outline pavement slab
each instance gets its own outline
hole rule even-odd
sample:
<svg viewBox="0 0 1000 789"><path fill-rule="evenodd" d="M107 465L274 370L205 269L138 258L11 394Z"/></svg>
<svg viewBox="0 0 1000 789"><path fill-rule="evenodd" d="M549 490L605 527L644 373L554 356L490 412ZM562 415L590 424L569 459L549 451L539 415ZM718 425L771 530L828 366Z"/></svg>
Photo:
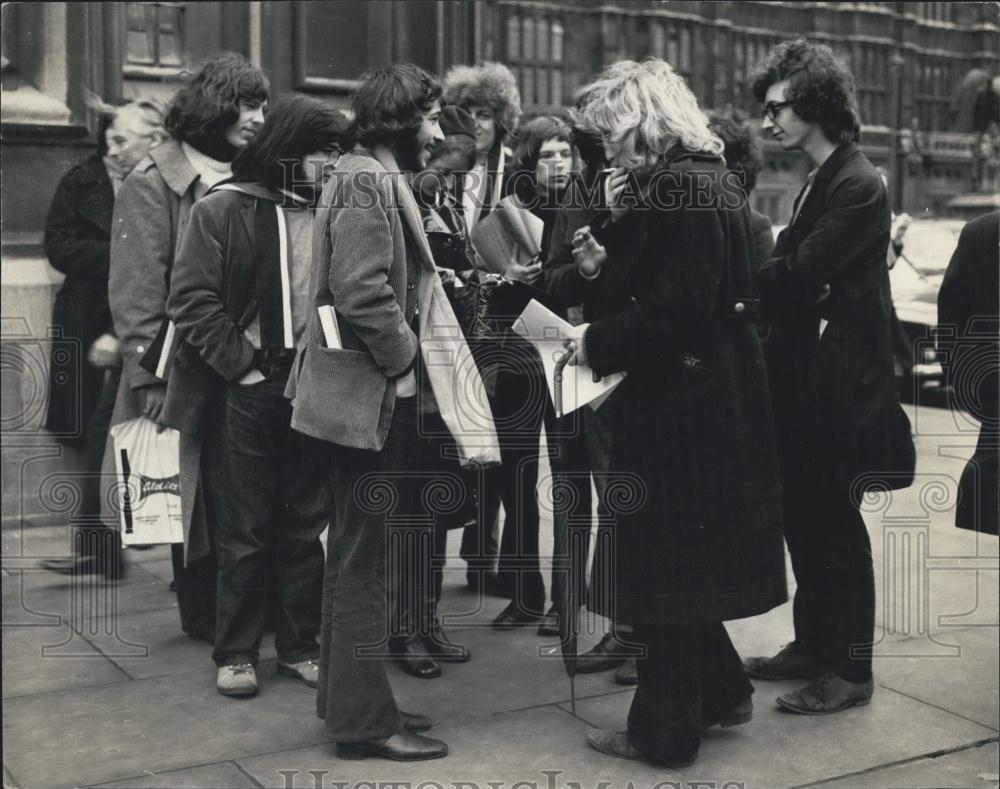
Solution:
<svg viewBox="0 0 1000 789"><path fill-rule="evenodd" d="M870 705L830 716L801 716L785 713L774 705L772 699L802 683L756 683L754 718L750 724L726 730L713 729L704 737L697 763L680 771L690 781L714 781L717 786L736 781L745 789L772 789L801 786L844 775L846 764L855 772L981 742L997 735L988 728L880 687ZM577 701L577 715L597 728L624 729L630 700L626 694Z"/></svg>
<svg viewBox="0 0 1000 789"><path fill-rule="evenodd" d="M995 731L1000 729L1000 692L996 678L1000 673L1000 653L998 649L998 630L984 627L951 631L939 636L939 640L955 646L957 653L954 657L921 656L918 650L923 648L923 643L917 642L914 656L889 658L875 662L876 682L881 685L989 727Z"/></svg>
<svg viewBox="0 0 1000 789"><path fill-rule="evenodd" d="M128 677L92 645L76 636L67 624L61 623L48 626L28 626L16 628L5 627L2 642L2 694L6 714L8 702L14 698L121 682ZM64 647L71 644L74 648L75 656L46 656L45 651Z"/></svg>
<svg viewBox="0 0 1000 789"><path fill-rule="evenodd" d="M273 665L261 667L261 692L255 699L241 700L222 698L215 690L215 669L210 662L200 671L189 672L182 682L175 676L121 682L100 687L37 695L5 701L3 721L5 763L22 786L32 789L75 786L116 781L150 772L162 772L321 743L325 740L321 722L314 716L315 692L299 682L274 675Z"/></svg>
<svg viewBox="0 0 1000 789"><path fill-rule="evenodd" d="M519 789L556 789L576 780L585 788L596 787L604 780L607 787L624 787L627 782L635 789L649 789L659 783L677 778L678 774L646 764L609 758L589 748L585 740L586 724L562 710L548 706L517 713L497 714L458 724L436 726L427 734L446 740L450 753L445 759L405 764L376 759L359 761L339 760L330 744L295 751L237 760L238 764L265 787L312 789L346 783L349 787L361 781L381 783L404 782L410 787L433 788L435 784L466 789L485 789L489 782L502 782L500 786L506 788L523 781Z"/></svg>
<svg viewBox="0 0 1000 789"><path fill-rule="evenodd" d="M205 787L216 789L244 789L257 786L256 782L232 762L220 763L187 769L134 776L119 782L96 784L101 789L199 789Z"/></svg>
<svg viewBox="0 0 1000 789"><path fill-rule="evenodd" d="M429 715L439 723L463 721L504 712L552 704L570 699L570 687L556 639L539 637L533 628L513 631L500 631L478 628L455 632L451 638L471 648L472 660L463 664L442 664L443 677L432 681L411 677L394 665L389 666L390 677L398 703L403 709ZM576 692L578 698L624 690L613 682L613 672L577 675Z"/></svg>
<svg viewBox="0 0 1000 789"><path fill-rule="evenodd" d="M101 575L65 576L46 571L38 567L16 569L2 580L4 611L14 617L14 622L29 620L38 615L57 615L77 629L85 632L96 629L95 620L111 619L160 610L176 608L176 598L163 581L139 567L130 567L125 580L115 584L107 584Z"/></svg>
<svg viewBox="0 0 1000 789"><path fill-rule="evenodd" d="M918 760L814 785L814 789L897 789L902 786L911 789L996 789L998 778L998 744L994 742L984 745L967 748L934 758Z"/></svg>

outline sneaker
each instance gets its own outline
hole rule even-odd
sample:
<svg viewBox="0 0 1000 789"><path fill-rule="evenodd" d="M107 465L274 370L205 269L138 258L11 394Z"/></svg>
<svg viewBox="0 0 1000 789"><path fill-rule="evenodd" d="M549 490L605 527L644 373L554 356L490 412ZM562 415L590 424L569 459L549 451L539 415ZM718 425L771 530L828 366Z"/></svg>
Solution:
<svg viewBox="0 0 1000 789"><path fill-rule="evenodd" d="M319 679L319 658L311 658L306 660L294 663L285 663L279 662L277 666L277 674L283 675L303 682L308 686L312 688L317 688Z"/></svg>
<svg viewBox="0 0 1000 789"><path fill-rule="evenodd" d="M824 668L812 658L799 651L794 642L785 645L774 657L753 657L745 659L744 666L747 674L752 678L765 680L814 679L821 676L824 672Z"/></svg>
<svg viewBox="0 0 1000 789"><path fill-rule="evenodd" d="M831 672L827 672L808 685L797 691L777 697L779 707L793 713L812 715L819 715L835 713L856 706L862 706L868 704L873 694L874 687L873 678L863 682L850 682Z"/></svg>
<svg viewBox="0 0 1000 789"><path fill-rule="evenodd" d="M217 676L217 689L220 694L233 697L250 697L256 695L258 689L258 685L255 668L251 663L239 663L219 666Z"/></svg>

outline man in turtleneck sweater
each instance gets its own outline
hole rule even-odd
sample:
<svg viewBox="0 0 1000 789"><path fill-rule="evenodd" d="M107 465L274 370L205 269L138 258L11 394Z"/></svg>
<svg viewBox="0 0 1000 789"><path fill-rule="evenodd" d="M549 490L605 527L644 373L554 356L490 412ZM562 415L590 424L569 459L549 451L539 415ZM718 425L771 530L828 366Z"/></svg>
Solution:
<svg viewBox="0 0 1000 789"><path fill-rule="evenodd" d="M123 358L123 372L111 424L117 425L144 415L158 424L181 429L181 494L186 544L174 546L173 564L182 628L195 638L215 642L215 561L211 523L206 516L205 491L199 484L200 448L196 425L190 424L183 392L170 387L170 352L173 345L173 326L168 322L165 305L174 257L185 229L192 204L215 184L231 174L229 161L251 141L262 123L270 86L265 76L240 55L225 54L207 63L191 82L177 92L168 109L165 125L172 138L153 149L125 180L117 197L112 225L109 303ZM104 453L107 479L113 478L113 452Z"/></svg>

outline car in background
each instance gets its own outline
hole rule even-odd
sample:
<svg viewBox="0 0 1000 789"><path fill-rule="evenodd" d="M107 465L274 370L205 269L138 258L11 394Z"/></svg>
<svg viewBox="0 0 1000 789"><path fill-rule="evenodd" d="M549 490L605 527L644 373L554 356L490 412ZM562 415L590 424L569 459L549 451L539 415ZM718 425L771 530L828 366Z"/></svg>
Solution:
<svg viewBox="0 0 1000 789"><path fill-rule="evenodd" d="M903 240L903 248L889 274L893 303L899 323L899 334L894 337L897 376L901 379L901 394L913 397L918 389L942 387L943 375L934 341L937 324L937 296L946 268L957 245L959 235L965 221L956 219L922 218L911 221ZM775 237L785 226L774 226Z"/></svg>
<svg viewBox="0 0 1000 789"><path fill-rule="evenodd" d="M903 379L902 394L916 393L916 388L939 388L943 383L943 374L935 344L935 334L938 322L937 313L937 297L945 271L957 244L964 221L957 219L914 219L903 238L903 248L890 272L892 299L903 337L896 341L897 372Z"/></svg>

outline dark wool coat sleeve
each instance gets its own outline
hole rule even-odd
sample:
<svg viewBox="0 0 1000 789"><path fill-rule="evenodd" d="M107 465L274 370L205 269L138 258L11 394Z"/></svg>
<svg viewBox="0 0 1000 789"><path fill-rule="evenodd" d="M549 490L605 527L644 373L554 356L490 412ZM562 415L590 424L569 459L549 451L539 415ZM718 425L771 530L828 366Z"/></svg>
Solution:
<svg viewBox="0 0 1000 789"><path fill-rule="evenodd" d="M131 389L164 383L140 365L141 359L156 337L165 321L168 273L174 251L172 247L173 233L170 206L170 190L151 161L148 167L139 166L124 180L116 200L112 229L109 299L116 332L121 342L124 378Z"/></svg>
<svg viewBox="0 0 1000 789"><path fill-rule="evenodd" d="M170 293L167 302L167 311L184 338L214 370L227 380L238 379L252 367L254 349L250 342L245 338L228 312L223 297L224 285L227 275L227 246L231 233L227 215L239 211L239 197L231 192L219 192L205 197L194 204L190 213L187 228L172 270Z"/></svg>
<svg viewBox="0 0 1000 789"><path fill-rule="evenodd" d="M779 312L791 305L812 306L824 286L850 274L852 269L865 262L873 242L883 229L880 222L872 220L882 213L885 197L882 183L865 171L852 172L834 181L827 192L827 209L796 248L784 253L779 249L758 271L758 280L766 310Z"/></svg>
<svg viewBox="0 0 1000 789"><path fill-rule="evenodd" d="M66 276L55 297L52 314L52 324L61 334L69 360L64 359L62 354L54 354L52 359L46 426L62 440L71 441L85 438L85 428L96 406L103 386L104 370L90 365L87 360L88 350L98 337L113 331L108 301L109 235L114 198L113 191L102 161L96 155L69 171L60 181L49 209L45 225L44 248L50 264Z"/></svg>
<svg viewBox="0 0 1000 789"><path fill-rule="evenodd" d="M640 368L651 359L674 355L690 347L713 315L722 271L724 238L717 211L688 210L680 222L679 213L657 212L645 223L652 248L657 248L659 239L665 247L672 249L671 264L663 267L647 292L635 296L633 302L618 315L593 322L585 335L586 353L589 365L600 375ZM616 260L634 224L622 219L622 225L605 235L609 260Z"/></svg>
<svg viewBox="0 0 1000 789"><path fill-rule="evenodd" d="M44 240L45 251L52 266L66 276L87 277L105 284L108 277L110 242L106 231L92 224L81 212L81 204L88 192L101 186L91 181L80 183L80 168L69 173L60 181L47 215Z"/></svg>

